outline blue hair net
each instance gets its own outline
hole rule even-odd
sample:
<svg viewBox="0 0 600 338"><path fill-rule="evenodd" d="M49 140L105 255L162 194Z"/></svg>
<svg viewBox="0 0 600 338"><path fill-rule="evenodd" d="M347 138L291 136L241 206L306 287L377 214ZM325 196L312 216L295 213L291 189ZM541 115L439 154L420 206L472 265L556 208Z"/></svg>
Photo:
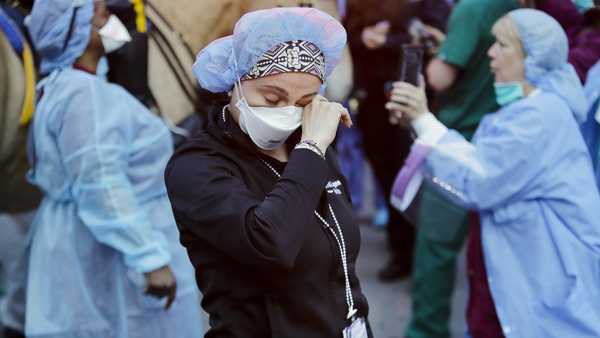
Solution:
<svg viewBox="0 0 600 338"><path fill-rule="evenodd" d="M555 93L568 103L578 122L586 121L586 100L582 85L572 65L568 63L569 44L566 34L560 25L555 19L541 11L530 9L519 9L510 12L509 16L515 23L526 54L525 66L526 78L532 85L546 91Z"/></svg>
<svg viewBox="0 0 600 338"><path fill-rule="evenodd" d="M34 46L41 58L41 74L48 74L54 70L71 66L83 53L88 45L91 34L94 11L93 0L36 0L31 12L25 21Z"/></svg>
<svg viewBox="0 0 600 338"><path fill-rule="evenodd" d="M319 10L312 8L274 8L247 13L239 20L234 29L233 35L214 41L200 52L193 67L193 71L198 80L201 87L215 93L228 91L232 88L236 81L248 72L265 52L281 43L294 40L302 40L311 42L323 52L326 65L326 76L330 75L341 58L346 42L346 31L338 21L329 15Z"/></svg>

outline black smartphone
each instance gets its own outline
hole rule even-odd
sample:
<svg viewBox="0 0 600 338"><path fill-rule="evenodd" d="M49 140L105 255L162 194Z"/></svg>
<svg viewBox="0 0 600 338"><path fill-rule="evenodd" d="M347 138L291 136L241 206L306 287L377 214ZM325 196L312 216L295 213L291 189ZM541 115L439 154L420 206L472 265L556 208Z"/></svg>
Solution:
<svg viewBox="0 0 600 338"><path fill-rule="evenodd" d="M415 86L419 86L420 76L422 72L423 65L423 61L424 49L422 46L408 45L402 45L402 55L403 57L400 72L400 76L399 78L401 81L409 83Z"/></svg>

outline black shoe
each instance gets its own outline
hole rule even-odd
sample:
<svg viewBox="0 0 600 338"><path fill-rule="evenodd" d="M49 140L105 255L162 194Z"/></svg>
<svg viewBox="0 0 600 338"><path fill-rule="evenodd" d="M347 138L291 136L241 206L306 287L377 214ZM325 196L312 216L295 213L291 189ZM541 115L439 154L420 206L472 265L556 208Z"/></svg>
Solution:
<svg viewBox="0 0 600 338"><path fill-rule="evenodd" d="M4 338L25 338L24 334L21 332L8 328L4 328L3 332Z"/></svg>
<svg viewBox="0 0 600 338"><path fill-rule="evenodd" d="M395 281L403 279L410 277L412 269L412 264L405 264L393 262L389 262L385 267L381 269L378 275L379 281L386 283Z"/></svg>

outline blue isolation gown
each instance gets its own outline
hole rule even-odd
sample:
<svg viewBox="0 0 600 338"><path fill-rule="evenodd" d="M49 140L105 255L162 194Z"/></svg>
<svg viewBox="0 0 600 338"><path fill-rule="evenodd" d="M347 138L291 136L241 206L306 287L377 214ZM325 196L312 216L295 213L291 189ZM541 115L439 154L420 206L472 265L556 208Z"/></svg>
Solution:
<svg viewBox="0 0 600 338"><path fill-rule="evenodd" d="M596 175L596 181L600 189L600 144L599 139L600 135L599 131L600 119L600 62L599 60L589 72L585 86L585 91L588 102L588 113L586 121L582 126L582 132L589 149Z"/></svg>
<svg viewBox="0 0 600 338"><path fill-rule="evenodd" d="M439 138L420 135L396 182L392 199L397 207L406 210L420 181L429 183L440 193L463 207L478 211L481 218L483 250L490 289L505 337L530 338L534 337L555 338L575 337L582 338L600 337L600 199L589 154L575 118L568 105L557 95L540 90L485 117L470 144L461 135L438 124Z"/></svg>
<svg viewBox="0 0 600 338"><path fill-rule="evenodd" d="M160 119L154 116L123 89L91 74L70 68L55 71L39 85L40 100L36 112L31 140L33 168L30 173L30 180L46 194L31 229L26 324L26 336L34 338L200 338L202 331L198 294L194 278L194 272L185 251L181 246L164 184L163 171L173 150L170 134ZM177 279L177 299L169 311L162 310L166 299L159 300L144 294L145 283L143 274L169 264Z"/></svg>

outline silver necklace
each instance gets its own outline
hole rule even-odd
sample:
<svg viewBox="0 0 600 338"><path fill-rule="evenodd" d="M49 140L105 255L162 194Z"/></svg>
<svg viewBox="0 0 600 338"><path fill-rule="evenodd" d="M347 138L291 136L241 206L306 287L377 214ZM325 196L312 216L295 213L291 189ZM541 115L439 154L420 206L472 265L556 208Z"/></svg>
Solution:
<svg viewBox="0 0 600 338"><path fill-rule="evenodd" d="M226 123L226 110L229 106L230 105L225 105L222 109L222 118L224 123Z"/></svg>
<svg viewBox="0 0 600 338"><path fill-rule="evenodd" d="M350 282L347 260L347 251L343 234L341 227L330 203L328 207L336 226L336 231L315 209L314 213L326 229L328 229L333 235L337 243L338 248L340 252L341 259L345 280L345 295L348 308L347 319L353 318L357 312L354 306L354 302ZM263 159L259 159L275 174L276 178L281 178L281 174L276 169Z"/></svg>

